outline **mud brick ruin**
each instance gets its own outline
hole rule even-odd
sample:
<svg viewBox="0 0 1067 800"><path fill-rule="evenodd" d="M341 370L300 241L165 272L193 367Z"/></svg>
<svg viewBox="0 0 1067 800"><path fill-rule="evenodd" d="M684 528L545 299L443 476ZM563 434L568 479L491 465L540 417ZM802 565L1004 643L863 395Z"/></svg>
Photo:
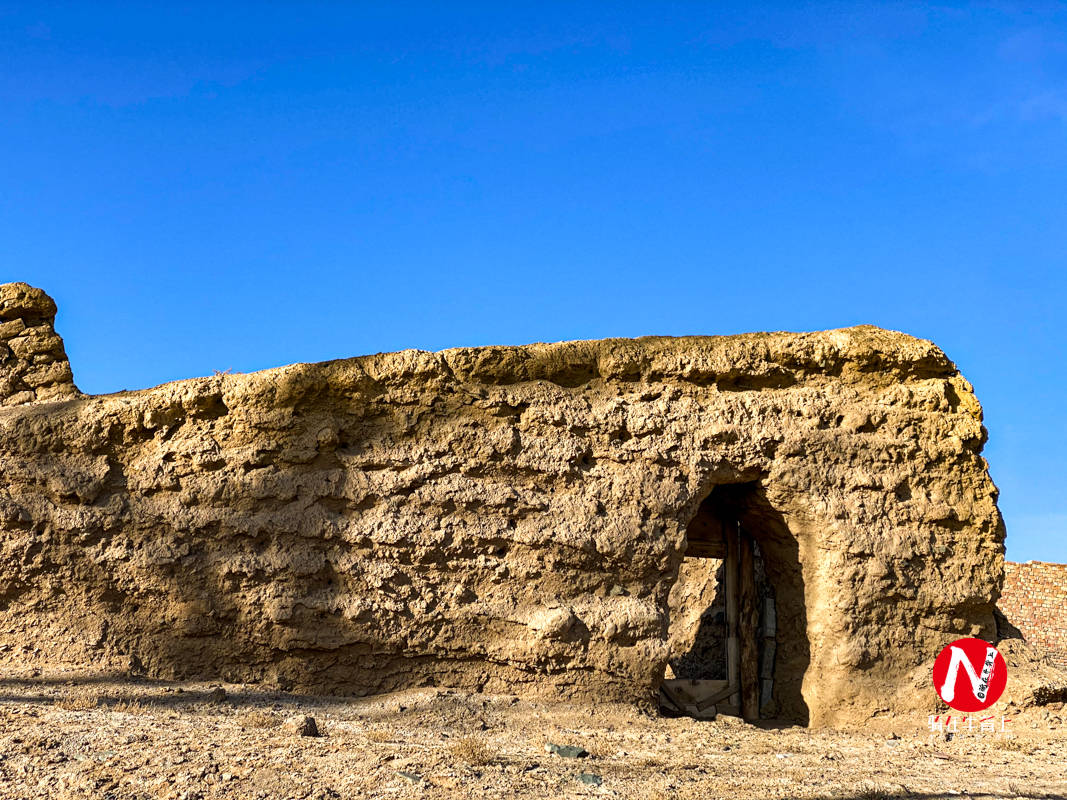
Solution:
<svg viewBox="0 0 1067 800"><path fill-rule="evenodd" d="M931 342L867 326L819 333L635 339L403 352L182 381L140 391L86 397L77 391L54 324L55 303L25 283L0 286L0 638L85 664L120 664L153 678L206 677L318 692L369 694L428 684L590 701L659 702L660 691L694 678L715 682L718 710L826 725L879 709L916 706L915 681L941 647L961 635L995 638L994 606L1003 580L1003 526L981 449L986 438L979 402L953 363Z"/></svg>

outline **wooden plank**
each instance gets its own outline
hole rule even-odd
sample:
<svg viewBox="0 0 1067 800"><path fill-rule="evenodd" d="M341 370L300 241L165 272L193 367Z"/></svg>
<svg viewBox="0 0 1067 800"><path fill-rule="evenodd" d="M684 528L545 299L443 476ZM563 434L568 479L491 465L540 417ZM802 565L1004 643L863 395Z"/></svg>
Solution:
<svg viewBox="0 0 1067 800"><path fill-rule="evenodd" d="M736 709L741 708L740 689L740 653L738 639L739 600L738 595L738 531L736 522L725 522L722 527L727 546L727 551L724 567L724 586L726 598L727 638L727 681L734 690L730 697L730 706Z"/></svg>
<svg viewBox="0 0 1067 800"><path fill-rule="evenodd" d="M758 635L759 615L755 581L754 554L752 540L742 529L739 544L739 596L738 633L740 641L740 676L742 717L747 720L755 720L759 718L759 698L760 682L758 656Z"/></svg>
<svg viewBox="0 0 1067 800"><path fill-rule="evenodd" d="M727 698L732 691L732 687L728 686L726 681L721 681L723 688L716 692L707 696L696 704L697 711L704 711L714 707L723 700Z"/></svg>
<svg viewBox="0 0 1067 800"><path fill-rule="evenodd" d="M684 557L711 558L721 559L725 558L726 552L725 542L720 541L688 540Z"/></svg>
<svg viewBox="0 0 1067 800"><path fill-rule="evenodd" d="M660 706L669 711L673 710L696 719L714 719L717 713L716 701L730 691L725 680L683 679L667 679L660 686Z"/></svg>
<svg viewBox="0 0 1067 800"><path fill-rule="evenodd" d="M727 681L712 679L665 679L661 685L661 689L671 700L673 704L684 710L689 707L693 707L697 711L704 711L727 697L732 690Z"/></svg>
<svg viewBox="0 0 1067 800"><path fill-rule="evenodd" d="M669 686L667 686L665 681L660 687L660 705L672 708L678 712L684 714L685 712L685 704L681 699L675 696L675 694Z"/></svg>

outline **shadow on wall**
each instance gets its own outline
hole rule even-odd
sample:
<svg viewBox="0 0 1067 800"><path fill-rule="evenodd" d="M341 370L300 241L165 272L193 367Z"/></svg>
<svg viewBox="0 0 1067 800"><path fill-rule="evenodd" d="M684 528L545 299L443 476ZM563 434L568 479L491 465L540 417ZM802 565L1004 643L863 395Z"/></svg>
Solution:
<svg viewBox="0 0 1067 800"><path fill-rule="evenodd" d="M728 633L726 614L725 567L723 559L710 557L685 557L680 568L678 581L672 589L670 604L672 616L670 627L672 650L669 665L674 678L700 680L724 680L728 679L726 654Z"/></svg>
<svg viewBox="0 0 1067 800"><path fill-rule="evenodd" d="M298 365L246 385L233 412L226 407L226 378L199 379L179 399L170 391L147 390L108 416L111 436L92 440L92 459L78 451L82 406L107 400L26 409L57 443L55 455L41 456L32 437L10 439L10 464L32 464L56 477L53 496L27 491L4 528L27 554L17 579L0 603L31 602L51 585L64 587L63 601L54 601L56 627L68 638L135 673L173 679L202 678L264 683L305 692L358 695L437 685L497 692L523 690L585 694L581 681L604 677L597 694L625 700L647 685L641 672L630 684L590 669L582 661L591 634L577 619L551 637L518 636L515 622L474 601L498 591L498 566L544 564L541 574L520 585L529 596L554 599L658 576L658 554L607 564L597 550L568 547L546 554L541 540L525 541L507 526L517 516L544 512L510 500L490 509L474 492L416 492L427 477L410 467L434 418L469 452L482 445L478 427L510 425L492 411L472 410L465 394L447 394L437 417L419 422L364 373ZM573 480L568 473L502 474L499 484ZM30 529L44 520L61 530L44 551ZM541 496L556 486L516 488L518 496ZM486 534L454 536L466 523ZM456 525L434 525L449 514ZM580 578L560 586L568 572Z"/></svg>
<svg viewBox="0 0 1067 800"><path fill-rule="evenodd" d="M370 694L432 684L501 691L517 686L553 685L570 692L590 633L576 622L556 640L531 643L517 639L513 621L484 615L467 599L492 586L494 573L479 564L537 563L541 546L510 535L505 525L513 511L499 512L499 531L454 542L450 529L425 529L421 518L452 514L486 519L485 507L430 496L414 515L419 476L406 477L404 456L424 432L368 374L332 376L315 367L298 365L252 386L260 393L248 407L270 407L272 414L258 422L254 447L233 436L234 422L224 400L225 379L201 379L188 402L154 390L114 413L114 431L87 470L83 456L50 455L49 468L71 485L54 499L91 522L68 534L61 577L46 557L25 568L17 592L30 593L41 574L72 593L64 603L95 626L86 637L91 647L129 657L130 669L163 678L211 677L326 693ZM757 483L718 486L700 510L741 525L759 546L778 602L774 695L779 715L805 724L809 719L800 686L809 660L798 544ZM525 588L547 598L588 590L598 582L650 581L662 573L658 561L607 564L595 549L566 548L566 570L594 579L583 585L557 585L554 566ZM54 408L27 410L53 429L57 443L77 434L75 407L66 418ZM12 463L41 461L29 438L12 441ZM451 612L425 623L443 586L454 587ZM389 469L392 497L381 498L363 473ZM627 697L634 685L606 682L597 690ZM443 420L473 413L458 395L453 416L441 409ZM502 657L498 641L518 650L518 657ZM486 587L457 582L479 574ZM494 424L488 411L469 425ZM113 524L124 508L132 508L121 527ZM539 474L528 480L570 479Z"/></svg>
<svg viewBox="0 0 1067 800"><path fill-rule="evenodd" d="M738 530L751 539L755 556L753 568L756 600L754 613L740 624L750 626L747 634L758 643L758 664L747 671L747 681L759 681L761 690L769 679L774 680L770 692L760 691L761 716L783 718L799 724L809 723L809 710L802 694L803 680L810 661L804 586L797 539L790 531L783 515L772 506L758 481L717 486L703 502L687 530L687 553L679 572L679 584L672 590L671 631L674 648L670 664L676 678L727 679L726 645L728 634L723 560L707 556L716 552L709 544L710 532Z"/></svg>

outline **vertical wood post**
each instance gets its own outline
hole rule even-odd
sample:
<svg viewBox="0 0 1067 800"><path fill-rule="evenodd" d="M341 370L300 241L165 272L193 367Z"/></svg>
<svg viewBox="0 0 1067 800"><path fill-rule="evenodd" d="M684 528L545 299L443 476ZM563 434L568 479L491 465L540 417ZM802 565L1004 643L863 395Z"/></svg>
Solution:
<svg viewBox="0 0 1067 800"><path fill-rule="evenodd" d="M726 601L727 635L727 678L729 686L733 689L729 702L737 714L741 711L740 651L738 637L739 606L738 589L738 565L739 535L737 522L727 521L722 523L724 537L726 541L726 558L724 564L724 577Z"/></svg>
<svg viewBox="0 0 1067 800"><path fill-rule="evenodd" d="M747 720L755 720L759 718L759 665L758 632L759 613L755 581L755 563L752 539L742 530L739 537L739 596L740 604L738 624L738 631L740 642L741 715Z"/></svg>

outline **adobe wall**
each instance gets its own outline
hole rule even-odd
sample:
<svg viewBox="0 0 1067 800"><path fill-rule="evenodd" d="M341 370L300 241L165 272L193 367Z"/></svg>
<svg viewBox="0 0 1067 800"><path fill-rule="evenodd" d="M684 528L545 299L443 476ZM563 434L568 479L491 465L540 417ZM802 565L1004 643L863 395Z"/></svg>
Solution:
<svg viewBox="0 0 1067 800"><path fill-rule="evenodd" d="M1004 586L998 606L1009 622L1021 632L1028 643L1047 657L1055 665L1067 670L1067 564L1029 561L1024 563L1006 562Z"/></svg>
<svg viewBox="0 0 1067 800"><path fill-rule="evenodd" d="M73 390L0 409L0 640L21 656L60 657L96 664L127 663L154 677L202 676L318 691L367 694L418 685L445 685L591 701L618 700L651 704L668 658L668 596L685 550L685 527L714 485L754 480L789 537L800 592L779 617L808 637L810 665L797 680L813 724L837 723L885 706L904 678L959 635L995 636L993 610L1003 571L1003 527L981 449L985 438L979 403L956 367L932 343L870 326L817 333L611 340L393 353L177 382L137 392L82 397ZM0 303L24 289L0 286Z"/></svg>
<svg viewBox="0 0 1067 800"><path fill-rule="evenodd" d="M21 282L0 286L0 406L11 405L76 396L77 392L62 340L55 332L53 325L57 310L55 302L41 290Z"/></svg>

